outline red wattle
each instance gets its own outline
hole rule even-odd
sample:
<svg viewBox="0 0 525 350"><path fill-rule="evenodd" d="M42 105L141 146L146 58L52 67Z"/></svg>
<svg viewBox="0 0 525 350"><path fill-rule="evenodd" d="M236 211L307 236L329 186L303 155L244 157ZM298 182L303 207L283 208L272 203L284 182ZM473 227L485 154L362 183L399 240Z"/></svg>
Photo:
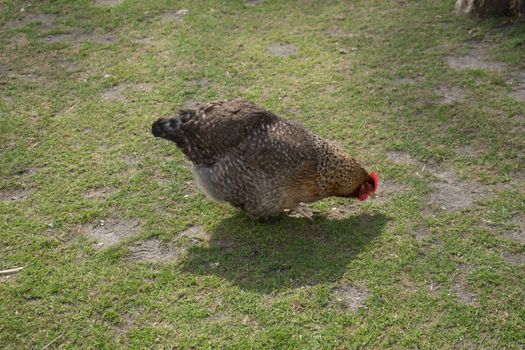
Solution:
<svg viewBox="0 0 525 350"><path fill-rule="evenodd" d="M366 193L361 193L360 195L359 193L358 199L359 201L363 201L367 199L368 198L368 194Z"/></svg>
<svg viewBox="0 0 525 350"><path fill-rule="evenodd" d="M372 193L376 191L378 187L378 176L376 172L372 172L371 171L370 176L373 180L374 182L374 186L371 192L372 192Z"/></svg>

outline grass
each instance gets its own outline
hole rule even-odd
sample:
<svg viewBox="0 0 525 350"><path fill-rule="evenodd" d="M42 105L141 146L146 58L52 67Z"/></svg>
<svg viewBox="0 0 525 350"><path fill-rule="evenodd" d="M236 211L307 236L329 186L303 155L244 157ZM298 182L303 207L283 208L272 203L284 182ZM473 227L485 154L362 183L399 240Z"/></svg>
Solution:
<svg viewBox="0 0 525 350"><path fill-rule="evenodd" d="M47 348L342 348L523 348L525 344L525 284L523 231L525 143L525 104L511 95L525 66L525 24L506 25L501 19L480 21L452 15L453 1L263 1L248 5L241 1L125 1L113 6L99 6L87 1L0 2L0 270L21 266L25 269L16 275L0 276L0 349ZM400 189L384 196L385 200L358 203L333 198L314 205L322 214L313 221L287 217L272 223L254 222L230 207L213 203L196 191L182 153L172 144L154 139L148 131L154 118L172 114L185 102L240 97L253 101L336 142ZM481 195L470 205L455 211L436 209L431 200L437 178L422 167L434 164L453 169L453 185L474 184ZM136 228L114 246L98 249L85 232L108 218ZM447 65L447 57L464 57L482 41L490 43L485 60L505 64L502 70L473 69L454 70ZM156 237L177 256L163 261L137 261L130 252L141 242ZM297 53L284 57L270 55L267 46L277 43L296 45ZM360 291L363 301L354 307L336 297L341 290ZM442 103L440 94L453 86L462 92L449 103ZM180 236L191 225L204 232L204 237ZM388 156L393 150L410 157L410 161L396 161ZM184 7L189 12L176 20L174 12Z"/></svg>

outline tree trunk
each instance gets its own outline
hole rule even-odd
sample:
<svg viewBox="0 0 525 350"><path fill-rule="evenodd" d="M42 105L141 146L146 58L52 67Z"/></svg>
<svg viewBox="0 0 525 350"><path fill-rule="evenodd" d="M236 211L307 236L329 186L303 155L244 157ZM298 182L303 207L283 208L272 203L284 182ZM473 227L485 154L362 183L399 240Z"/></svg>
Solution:
<svg viewBox="0 0 525 350"><path fill-rule="evenodd" d="M458 13L462 13L474 15L479 17L492 16L516 16L521 17L525 16L525 0L456 0L455 8Z"/></svg>

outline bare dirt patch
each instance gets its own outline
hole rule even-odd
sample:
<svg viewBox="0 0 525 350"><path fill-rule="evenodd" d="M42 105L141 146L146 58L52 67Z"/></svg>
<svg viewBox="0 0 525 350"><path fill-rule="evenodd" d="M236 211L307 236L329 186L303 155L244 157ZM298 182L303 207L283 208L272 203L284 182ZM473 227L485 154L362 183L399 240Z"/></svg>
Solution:
<svg viewBox="0 0 525 350"><path fill-rule="evenodd" d="M177 234L176 239L177 240L186 240L192 243L200 243L204 242L209 241L210 237L210 234L204 230L203 226L198 225L196 226L192 226L185 230Z"/></svg>
<svg viewBox="0 0 525 350"><path fill-rule="evenodd" d="M502 255L502 258L508 263L512 264L521 265L525 264L525 254L523 253L513 253L507 252Z"/></svg>
<svg viewBox="0 0 525 350"><path fill-rule="evenodd" d="M104 199L108 197L112 194L114 193L114 189L107 187L103 187L101 188L97 188L91 189L84 193L84 197L90 199Z"/></svg>
<svg viewBox="0 0 525 350"><path fill-rule="evenodd" d="M39 171L39 168L33 167L19 167L15 172L16 175L19 176L31 176L35 174Z"/></svg>
<svg viewBox="0 0 525 350"><path fill-rule="evenodd" d="M349 205L334 206L330 208L330 210L327 214L328 218L332 219L339 220L345 219L350 217L356 213L358 209L356 205L352 204L347 204Z"/></svg>
<svg viewBox="0 0 525 350"><path fill-rule="evenodd" d="M118 5L122 3L122 0L95 0L95 4L99 6L114 6Z"/></svg>
<svg viewBox="0 0 525 350"><path fill-rule="evenodd" d="M110 33L105 33L89 32L91 33L87 33L82 36L82 41L87 41L94 42L100 44L109 44L114 43L118 41L118 35Z"/></svg>
<svg viewBox="0 0 525 350"><path fill-rule="evenodd" d="M397 77L399 78L395 78L392 80L395 84L402 85L415 85L417 82L418 81L412 78L402 77Z"/></svg>
<svg viewBox="0 0 525 350"><path fill-rule="evenodd" d="M417 241L422 241L431 236L431 232L429 228L427 227L418 227L417 229L413 231L413 234Z"/></svg>
<svg viewBox="0 0 525 350"><path fill-rule="evenodd" d="M130 254L130 258L135 261L146 261L153 262L170 261L174 259L177 255L176 250L168 245L163 243L160 239L154 237L138 243L133 246L129 248Z"/></svg>
<svg viewBox="0 0 525 350"><path fill-rule="evenodd" d="M154 85L150 83L122 83L111 87L105 90L101 93L102 100L125 100L126 98L124 94L125 91L148 92L152 90Z"/></svg>
<svg viewBox="0 0 525 350"><path fill-rule="evenodd" d="M438 103L442 105L452 105L459 102L463 102L465 99L465 95L464 90L456 86L443 86L434 91L435 93L441 97Z"/></svg>
<svg viewBox="0 0 525 350"><path fill-rule="evenodd" d="M339 27L332 27L325 30L324 29L324 33L330 36L335 37L339 37L352 36L351 33L349 33L345 31Z"/></svg>
<svg viewBox="0 0 525 350"><path fill-rule="evenodd" d="M449 67L456 70L465 70L480 69L499 72L505 69L505 64L500 62L493 62L489 60L487 51L490 47L490 45L486 43L476 43L475 47L467 54L463 56L449 56L445 58L445 60Z"/></svg>
<svg viewBox="0 0 525 350"><path fill-rule="evenodd" d="M404 192L408 190L407 186L401 184L394 180L388 179L380 182L378 186L378 190L375 196L374 201L382 204L388 202L391 198L393 196L397 193Z"/></svg>
<svg viewBox="0 0 525 350"><path fill-rule="evenodd" d="M180 108L181 109L196 109L201 108L199 107L203 105L201 102L191 100L187 100Z"/></svg>
<svg viewBox="0 0 525 350"><path fill-rule="evenodd" d="M510 82L512 86L511 90L508 94L516 100L521 102L525 101L525 71L521 71L516 73L515 73L513 78Z"/></svg>
<svg viewBox="0 0 525 350"><path fill-rule="evenodd" d="M49 35L44 38L44 42L45 41L49 43L60 43L68 41L72 41L74 37L74 35L69 33L63 33L59 34Z"/></svg>
<svg viewBox="0 0 525 350"><path fill-rule="evenodd" d="M459 272L455 275L452 288L456 296L461 303L469 305L477 305L476 296L472 291L468 283L467 278L468 274L473 270L472 266L464 264L459 267Z"/></svg>
<svg viewBox="0 0 525 350"><path fill-rule="evenodd" d="M68 59L60 59L56 61L55 64L60 67L72 70L80 68L79 67L79 65L73 61Z"/></svg>
<svg viewBox="0 0 525 350"><path fill-rule="evenodd" d="M31 192L30 190L24 189L8 189L4 190L0 190L0 200L7 201L16 201L23 200L27 198Z"/></svg>
<svg viewBox="0 0 525 350"><path fill-rule="evenodd" d="M338 308L342 311L347 311L356 312L359 308L363 307L369 295L369 292L366 288L354 285L350 283L345 283L333 291L333 297L336 304Z"/></svg>
<svg viewBox="0 0 525 350"><path fill-rule="evenodd" d="M472 206L475 200L481 197L486 192L486 188L483 185L476 182L458 180L454 172L444 165L431 165L426 168L439 180L431 185L434 191L432 192L428 201L431 207L449 211L454 211L464 209Z"/></svg>
<svg viewBox="0 0 525 350"><path fill-rule="evenodd" d="M210 239L210 234L206 232L202 226L192 226L180 232L169 242L164 242L158 238L154 237L137 243L129 248L129 258L135 261L148 261L153 262L172 261L184 258L188 249L192 246L208 243ZM214 242L215 246L221 247L221 242Z"/></svg>
<svg viewBox="0 0 525 350"><path fill-rule="evenodd" d="M44 29L48 29L52 28L54 19L57 16L49 14L35 14L33 15L27 15L20 19L16 20L8 21L5 25L6 28L13 29L19 29L24 27L32 23L39 23L40 28Z"/></svg>
<svg viewBox="0 0 525 350"><path fill-rule="evenodd" d="M138 307L140 308L130 311L126 312L121 315L121 319L119 323L115 325L114 330L115 334L119 337L127 333L131 328L135 327L140 316L144 314L145 311L143 307Z"/></svg>
<svg viewBox="0 0 525 350"><path fill-rule="evenodd" d="M201 89L205 89L210 86L210 81L206 78L201 78L203 79L196 80L192 80L188 82L188 85L191 87L197 87Z"/></svg>
<svg viewBox="0 0 525 350"><path fill-rule="evenodd" d="M278 43L274 43L269 45L268 45L267 49L269 54L274 56L285 57L298 53L298 49L295 45L291 44Z"/></svg>
<svg viewBox="0 0 525 350"><path fill-rule="evenodd" d="M210 241L210 246L218 248L222 251L226 253L230 253L234 251L236 245L234 241L230 239L226 238L218 238Z"/></svg>
<svg viewBox="0 0 525 350"><path fill-rule="evenodd" d="M101 33L94 31L90 32L86 32L78 31L79 32L63 33L59 34L49 35L43 38L44 41L48 43L57 43L70 42L79 44L85 42L91 42L99 44L109 44L114 43L118 41L118 35L111 33Z"/></svg>
<svg viewBox="0 0 525 350"><path fill-rule="evenodd" d="M245 6L249 7L253 7L260 6L262 3L263 5L263 0L246 0L245 2Z"/></svg>
<svg viewBox="0 0 525 350"><path fill-rule="evenodd" d="M0 64L0 76L5 76L9 75L10 70L7 66L3 65Z"/></svg>
<svg viewBox="0 0 525 350"><path fill-rule="evenodd" d="M110 218L106 220L101 220L97 222L83 225L82 229L95 243L95 248L101 249L118 243L122 240L137 233L140 229L138 220L132 219L128 219Z"/></svg>
<svg viewBox="0 0 525 350"><path fill-rule="evenodd" d="M139 156L132 154L128 155L126 155L121 159L125 160L123 161L130 165L136 165L141 163L141 159Z"/></svg>
<svg viewBox="0 0 525 350"><path fill-rule="evenodd" d="M521 215L516 216L512 221L514 228L504 233L505 237L506 237L517 242L521 244L525 244L525 215L521 213Z"/></svg>
<svg viewBox="0 0 525 350"><path fill-rule="evenodd" d="M101 93L101 96L103 100L125 100L123 93L126 89L127 88L127 84L117 84L119 85L112 86L112 87L105 90Z"/></svg>
<svg viewBox="0 0 525 350"><path fill-rule="evenodd" d="M134 42L142 44L150 44L154 39L150 37L146 36L138 36L133 39Z"/></svg>
<svg viewBox="0 0 525 350"><path fill-rule="evenodd" d="M185 9L180 9L178 10L173 12L169 12L161 13L160 15L160 19L165 22L181 21L185 15L189 14L189 10Z"/></svg>
<svg viewBox="0 0 525 350"><path fill-rule="evenodd" d="M515 89L510 92L509 95L518 101L525 101L525 85L517 89Z"/></svg>
<svg viewBox="0 0 525 350"><path fill-rule="evenodd" d="M417 162L411 155L406 152L402 151L388 151L386 154L388 159L396 163L405 164L417 164Z"/></svg>
<svg viewBox="0 0 525 350"><path fill-rule="evenodd" d="M469 158L474 158L482 156L486 151L486 147L487 146L462 144L455 147L455 150L458 155Z"/></svg>

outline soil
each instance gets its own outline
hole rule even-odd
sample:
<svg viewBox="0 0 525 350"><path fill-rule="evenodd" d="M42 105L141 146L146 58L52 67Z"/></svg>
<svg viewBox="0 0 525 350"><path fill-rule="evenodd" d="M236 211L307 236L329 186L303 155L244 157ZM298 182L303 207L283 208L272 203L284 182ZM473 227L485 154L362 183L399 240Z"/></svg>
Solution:
<svg viewBox="0 0 525 350"><path fill-rule="evenodd" d="M481 146L477 145L475 146L466 144L462 144L455 147L455 150L457 154L467 158L476 158L481 156L487 151L485 147L486 146Z"/></svg>
<svg viewBox="0 0 525 350"><path fill-rule="evenodd" d="M130 254L130 258L135 261L146 261L153 262L170 261L174 259L177 255L176 250L165 245L160 239L154 237L138 243L133 246L129 247Z"/></svg>
<svg viewBox="0 0 525 350"><path fill-rule="evenodd" d="M184 16L188 14L189 11L186 9L181 9L174 12L169 12L161 13L160 16L161 20L167 22L177 21L181 21Z"/></svg>
<svg viewBox="0 0 525 350"><path fill-rule="evenodd" d="M467 275L472 271L472 267L469 265L462 265L459 267L460 271L454 278L454 283L452 288L456 295L459 301L464 304L471 305L477 305L476 299L476 295L472 292L468 284L467 279Z"/></svg>
<svg viewBox="0 0 525 350"><path fill-rule="evenodd" d="M105 90L101 93L101 96L103 100L125 100L123 93L126 89L127 88L127 84L119 84Z"/></svg>
<svg viewBox="0 0 525 350"><path fill-rule="evenodd" d="M118 5L122 3L122 0L95 0L95 4L99 6L114 6Z"/></svg>
<svg viewBox="0 0 525 350"><path fill-rule="evenodd" d="M275 43L274 44L270 44L267 49L269 54L274 56L285 57L298 53L298 49L295 45L291 44Z"/></svg>
<svg viewBox="0 0 525 350"><path fill-rule="evenodd" d="M31 191L24 189L10 189L12 190L6 189L8 190L0 190L0 200L7 201L15 201L22 200L28 197Z"/></svg>
<svg viewBox="0 0 525 350"><path fill-rule="evenodd" d="M79 68L79 65L73 61L66 59L60 59L55 62L56 65L60 67L72 70L75 70Z"/></svg>
<svg viewBox="0 0 525 350"><path fill-rule="evenodd" d="M250 7L255 7L263 4L263 0L246 0L245 2L245 6Z"/></svg>
<svg viewBox="0 0 525 350"><path fill-rule="evenodd" d="M414 79L410 78L396 78L392 80L395 83L401 85L414 85L418 82Z"/></svg>
<svg viewBox="0 0 525 350"><path fill-rule="evenodd" d="M189 86L194 87L198 87L202 89L206 89L210 84L210 82L207 78L203 78L199 80L192 80L188 82Z"/></svg>
<svg viewBox="0 0 525 350"><path fill-rule="evenodd" d="M153 84L147 83L138 83L140 84L132 83L122 83L114 86L105 90L101 94L102 100L120 100L122 101L126 99L123 93L128 90L136 91L141 92L147 92L153 90Z"/></svg>
<svg viewBox="0 0 525 350"><path fill-rule="evenodd" d="M194 243L198 243L207 241L211 238L210 237L209 233L206 232L202 226L192 226L187 229L183 231L178 234L177 235L176 239L179 240L182 238L187 238L190 242Z"/></svg>
<svg viewBox="0 0 525 350"><path fill-rule="evenodd" d="M29 167L25 168L18 168L15 172L16 175L19 176L31 176L35 174L39 171L39 168L33 167Z"/></svg>
<svg viewBox="0 0 525 350"><path fill-rule="evenodd" d="M525 215L523 214L516 216L512 221L512 223L514 227L512 230L507 231L504 235L508 238L516 242L521 244L525 244Z"/></svg>
<svg viewBox="0 0 525 350"><path fill-rule="evenodd" d="M10 70L9 69L7 66L3 65L0 64L0 76L5 76L9 75Z"/></svg>
<svg viewBox="0 0 525 350"><path fill-rule="evenodd" d="M49 43L56 43L71 42L78 43L87 42L91 42L99 44L109 44L114 43L118 41L118 35L110 33L89 32L75 31L76 32L58 34L50 35L43 38L43 40Z"/></svg>
<svg viewBox="0 0 525 350"><path fill-rule="evenodd" d="M334 27L327 29L323 32L329 36L338 37L350 36L350 33L345 32L345 31L338 27Z"/></svg>
<svg viewBox="0 0 525 350"><path fill-rule="evenodd" d="M334 290L333 294L334 300L340 310L345 311L349 311L354 312L363 307L369 295L369 291L365 288L356 286L349 283L346 283L339 287Z"/></svg>
<svg viewBox="0 0 525 350"><path fill-rule="evenodd" d="M330 219L340 220L345 219L350 217L356 213L358 209L356 205L354 204L348 204L350 205L340 206L335 206L331 208L327 215Z"/></svg>
<svg viewBox="0 0 525 350"><path fill-rule="evenodd" d="M523 102L525 101L525 71L521 71L514 74L514 81L511 81L513 86L509 94L513 98L518 101Z"/></svg>
<svg viewBox="0 0 525 350"><path fill-rule="evenodd" d="M30 24L30 23L39 22L40 28L44 29L48 29L52 28L53 22L56 16L49 14L37 14L35 15L25 15L22 19L9 21L5 24L5 27L11 29L17 29L22 28Z"/></svg>
<svg viewBox="0 0 525 350"><path fill-rule="evenodd" d="M388 159L389 159L396 163L407 164L417 164L417 161L411 156L407 152L399 151L388 151L386 154Z"/></svg>
<svg viewBox="0 0 525 350"><path fill-rule="evenodd" d="M430 237L431 233L430 229L427 227L420 227L413 231L414 238L415 237L417 241L422 241L429 237Z"/></svg>
<svg viewBox="0 0 525 350"><path fill-rule="evenodd" d="M440 180L433 183L432 186L434 191L430 196L428 202L432 207L450 211L454 211L467 208L471 206L477 198L487 191L483 185L476 182L466 181L459 181L453 171L448 169L443 165L433 165L426 168Z"/></svg>
<svg viewBox="0 0 525 350"><path fill-rule="evenodd" d="M461 88L454 86L444 86L434 91L436 94L442 96L438 103L442 105L452 105L458 102L462 102L465 100L465 96L464 92Z"/></svg>
<svg viewBox="0 0 525 350"><path fill-rule="evenodd" d="M144 44L150 44L153 40L153 38L146 36L138 36L140 37L135 37L133 40L134 42Z"/></svg>
<svg viewBox="0 0 525 350"><path fill-rule="evenodd" d="M380 181L378 186L378 190L373 201L377 202L382 204L388 202L391 198L391 197L397 193L400 193L408 190L408 187L404 185L398 183L396 180L389 180Z"/></svg>
<svg viewBox="0 0 525 350"><path fill-rule="evenodd" d="M141 158L138 156L131 154L129 155L124 155L122 159L129 165L136 165L141 163Z"/></svg>
<svg viewBox="0 0 525 350"><path fill-rule="evenodd" d="M122 240L135 234L139 231L140 227L138 221L134 219L128 219L110 218L106 220L101 220L94 223L83 225L82 229L90 238L94 240L96 248L100 249L117 244Z"/></svg>
<svg viewBox="0 0 525 350"><path fill-rule="evenodd" d="M434 191L429 195L428 203L431 207L449 211L453 211L463 209L472 206L475 200L488 191L485 186L477 182L471 181L460 181L456 176L453 170L445 164L425 164L422 168L428 171L438 178L438 181L432 183L431 186ZM405 164L422 165L407 153L402 151L390 151L386 154L388 158L396 163ZM394 182L391 183L385 182L386 186L379 186L378 196L379 198L382 191L393 193L406 190L406 188Z"/></svg>
<svg viewBox="0 0 525 350"><path fill-rule="evenodd" d="M179 108L182 109L198 109L201 105L202 107L202 103L197 101L188 100Z"/></svg>
<svg viewBox="0 0 525 350"><path fill-rule="evenodd" d="M525 264L525 254L523 253L504 253L502 256L505 262L512 264L521 265Z"/></svg>
<svg viewBox="0 0 525 350"><path fill-rule="evenodd" d="M493 62L488 59L487 49L490 48L490 44L479 42L481 43L476 43L474 48L466 55L462 56L450 56L446 57L446 62L450 68L457 70L482 69L492 71L501 71L505 69L505 64L500 62Z"/></svg>
<svg viewBox="0 0 525 350"><path fill-rule="evenodd" d="M112 194L113 194L115 190L111 188L105 187L101 188L96 188L89 190L88 191L84 193L84 197L90 199L104 199L108 197Z"/></svg>

